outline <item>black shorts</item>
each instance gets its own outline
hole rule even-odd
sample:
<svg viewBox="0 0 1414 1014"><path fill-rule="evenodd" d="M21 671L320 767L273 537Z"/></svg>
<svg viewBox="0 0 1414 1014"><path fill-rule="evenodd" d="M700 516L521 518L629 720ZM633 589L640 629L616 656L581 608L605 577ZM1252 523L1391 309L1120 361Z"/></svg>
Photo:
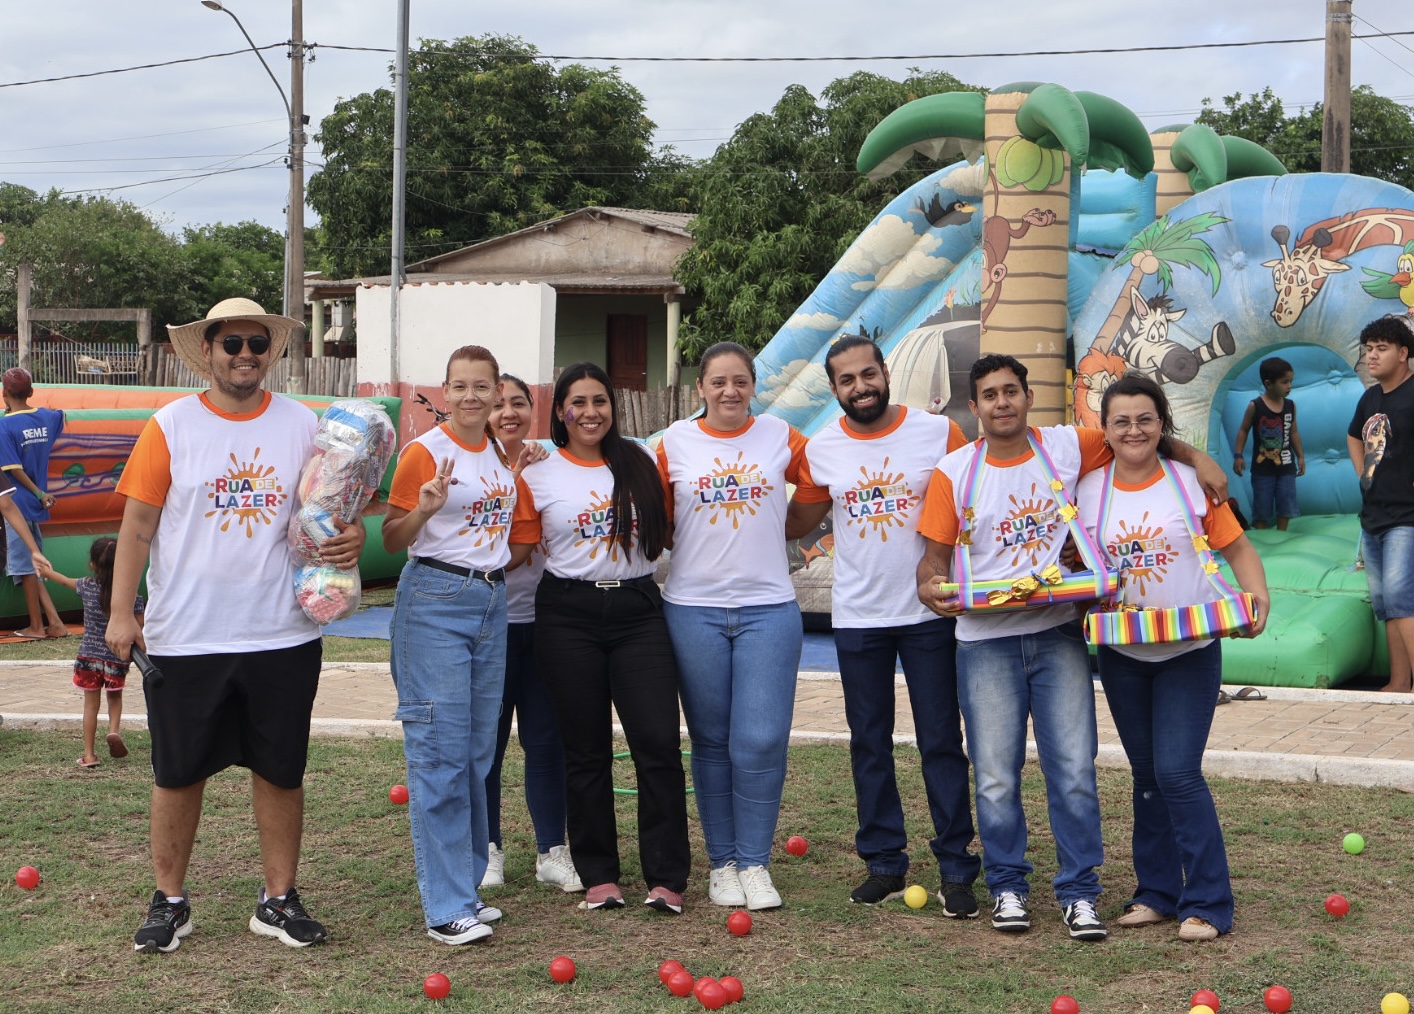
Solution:
<svg viewBox="0 0 1414 1014"><path fill-rule="evenodd" d="M245 767L277 787L291 789L301 787L306 762L310 722L322 661L322 642L318 638L294 647L252 652L181 656L150 656L163 675L159 686L144 678L155 785L162 788L182 788L199 782L233 765Z"/></svg>

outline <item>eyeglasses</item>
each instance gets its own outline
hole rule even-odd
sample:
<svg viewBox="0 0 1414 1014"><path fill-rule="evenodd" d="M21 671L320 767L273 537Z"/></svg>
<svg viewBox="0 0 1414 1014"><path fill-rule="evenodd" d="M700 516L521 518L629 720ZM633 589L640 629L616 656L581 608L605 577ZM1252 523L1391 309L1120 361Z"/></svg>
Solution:
<svg viewBox="0 0 1414 1014"><path fill-rule="evenodd" d="M489 383L481 382L469 386L459 383L450 384L447 390L449 397L460 398L470 395L483 402L488 400L495 391L495 386Z"/></svg>
<svg viewBox="0 0 1414 1014"><path fill-rule="evenodd" d="M1126 433L1135 428L1142 433L1151 433L1160 428L1161 424L1159 417L1152 415L1144 415L1132 420L1126 417L1114 417L1106 424L1106 428L1118 433Z"/></svg>
<svg viewBox="0 0 1414 1014"><path fill-rule="evenodd" d="M266 354L271 346L271 338L264 335L243 336L239 335L227 335L221 341L221 346L226 354L233 357L240 354L244 346L248 346L251 354L258 356Z"/></svg>

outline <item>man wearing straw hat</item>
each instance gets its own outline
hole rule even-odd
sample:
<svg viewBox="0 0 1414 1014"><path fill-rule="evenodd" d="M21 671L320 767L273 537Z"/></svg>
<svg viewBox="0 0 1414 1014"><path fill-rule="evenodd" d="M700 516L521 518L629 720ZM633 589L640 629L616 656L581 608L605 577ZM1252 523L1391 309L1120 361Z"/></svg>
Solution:
<svg viewBox="0 0 1414 1014"><path fill-rule="evenodd" d="M297 948L326 939L326 929L308 914L295 887L303 824L303 779L312 707L320 673L321 645L318 627L305 617L294 596L294 561L284 541L301 469L312 453L316 419L310 408L262 389L264 378L285 348L296 320L268 313L250 299L232 298L216 304L204 319L168 329L175 353L211 386L199 394L175 399L156 411L141 434L116 489L127 498L118 540L113 592L116 602L134 596L150 553L148 610L142 629L132 615L115 610L107 630L107 642L118 658L128 658L134 645L145 649L162 675L144 678L155 782L150 811L152 859L157 888L134 942L137 952L172 952L194 927L184 879L199 822L206 779L233 764L249 768L265 879L249 929ZM363 546L364 529L335 520L341 530L321 546L325 562L341 567L355 566Z"/></svg>

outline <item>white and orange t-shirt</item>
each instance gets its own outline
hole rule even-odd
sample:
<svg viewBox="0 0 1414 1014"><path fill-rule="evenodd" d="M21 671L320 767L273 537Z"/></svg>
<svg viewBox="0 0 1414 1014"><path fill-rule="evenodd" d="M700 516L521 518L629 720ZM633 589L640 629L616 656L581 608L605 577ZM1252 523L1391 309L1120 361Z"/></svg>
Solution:
<svg viewBox="0 0 1414 1014"><path fill-rule="evenodd" d="M489 572L505 566L510 560L509 538L517 496L517 483L512 469L503 463L485 435L477 447L460 442L446 422L406 445L399 458L388 499L389 504L411 512L418 507L420 487L435 477L440 461L450 459L453 463L447 499L442 508L429 518L409 546L409 557L435 559L447 564Z"/></svg>
<svg viewBox="0 0 1414 1014"><path fill-rule="evenodd" d="M1115 481L1108 508L1104 510L1105 472L1099 469L1084 476L1079 483L1077 504L1081 518L1109 565L1121 572L1121 586L1124 602L1163 609L1217 601L1222 595L1206 575L1192 541L1183 506L1159 467L1151 477L1136 486ZM1198 481L1195 469L1170 460L1169 466L1182 482L1212 549L1220 550L1244 534L1228 503L1211 506ZM1186 642L1113 646L1116 651L1137 659L1160 661L1209 644L1208 640ZM1102 509L1105 514L1105 531L1097 532Z"/></svg>
<svg viewBox="0 0 1414 1014"><path fill-rule="evenodd" d="M116 488L118 493L163 510L151 548L144 636L152 654L191 655L278 649L302 644L319 637L319 627L301 610L294 591L295 559L285 540L301 471L313 450L317 418L307 406L266 392L258 409L237 416L219 410L204 393L174 400L156 411L141 433Z"/></svg>
<svg viewBox="0 0 1414 1014"><path fill-rule="evenodd" d="M1043 467L1029 447L1017 458L996 461L989 455L980 463L975 496L969 504L960 502L966 495L965 486L977 455L986 452L983 438L947 455L939 464L926 493L918 530L924 537L951 547L956 545L961 509L966 505L975 511L969 555L973 580L1010 580L1028 575L1056 563L1069 529L1062 519ZM1111 459L1101 431L1064 425L1030 430L1047 453L1064 488L1063 497L1072 502L1078 477ZM957 619L958 640L981 640L1041 632L1079 616L1077 605L1058 605L993 614L970 610ZM956 584L960 576L954 559L950 580Z"/></svg>
<svg viewBox="0 0 1414 1014"><path fill-rule="evenodd" d="M832 623L841 628L908 626L936 618L917 598L915 575L925 544L917 529L923 498L940 458L968 441L954 421L901 406L898 418L886 429L869 434L854 430L844 416L809 439L795 498L803 503L832 502L834 581L832 593Z"/></svg>
<svg viewBox="0 0 1414 1014"><path fill-rule="evenodd" d="M515 511L516 526L511 535L511 544L531 544L543 541L547 549L546 573L557 577L580 580L626 580L651 575L656 565L643 555L638 542L636 517L629 522L633 527L633 550L627 553L614 537L615 521L613 504L614 478L606 462L584 461L561 447L544 460L526 468L521 477L522 492Z"/></svg>
<svg viewBox="0 0 1414 1014"><path fill-rule="evenodd" d="M663 594L666 600L679 605L712 607L774 605L795 600L795 591L790 579L784 529L788 499L787 482L796 483L806 441L794 427L773 416L751 417L741 428L728 432L712 430L701 419L676 421L665 431L656 456L674 526L671 566Z"/></svg>

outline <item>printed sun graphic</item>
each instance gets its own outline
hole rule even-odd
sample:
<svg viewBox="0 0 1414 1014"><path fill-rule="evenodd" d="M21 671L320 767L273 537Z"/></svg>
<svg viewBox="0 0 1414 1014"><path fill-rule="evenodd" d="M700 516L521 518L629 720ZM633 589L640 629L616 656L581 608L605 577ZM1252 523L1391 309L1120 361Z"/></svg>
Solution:
<svg viewBox="0 0 1414 1014"><path fill-rule="evenodd" d="M1123 584L1137 583L1138 596L1144 597L1149 582L1162 583L1169 569L1180 554L1166 536L1162 526L1147 525L1149 514L1146 510L1138 525L1132 527L1124 520L1120 520L1118 536L1106 546L1107 555L1118 564Z"/></svg>
<svg viewBox="0 0 1414 1014"><path fill-rule="evenodd" d="M207 497L214 507L203 516L208 518L220 517L220 531L228 531L233 520L244 528L247 538L253 537L256 524L268 525L273 522L286 496L283 487L274 475L274 466L264 466L257 461L260 451L257 447L250 462L240 462L234 454L229 455L231 466L225 474L207 483Z"/></svg>
<svg viewBox="0 0 1414 1014"><path fill-rule="evenodd" d="M1056 522L1056 510L1054 498L1047 492L1039 491L1033 482L1029 496L1009 495L1011 508L997 525L995 540L1001 544L1004 553L1009 550L1011 554L1010 565L1034 568L1040 565L1044 555L1045 563L1054 562L1050 552L1054 539L1054 526Z"/></svg>
<svg viewBox="0 0 1414 1014"><path fill-rule="evenodd" d="M589 508L570 519L570 524L580 532L574 544L576 548L589 545L589 557L594 560L603 550L610 561L619 561L621 548L615 537L615 513L611 497L591 490ZM638 524L636 516L633 521L633 530L636 537Z"/></svg>
<svg viewBox="0 0 1414 1014"><path fill-rule="evenodd" d="M858 537L864 539L872 532L878 532L881 541L886 542L891 527L905 528L911 509L919 500L907 486L904 473L888 473L889 459L885 458L880 471L871 473L864 465L860 469L862 479L854 489L846 491L843 498L849 526L857 526Z"/></svg>
<svg viewBox="0 0 1414 1014"><path fill-rule="evenodd" d="M708 474L697 478L696 502L692 511L711 510L709 524L716 524L721 517L729 518L734 529L739 528L741 520L747 516L755 516L760 502L775 489L768 482L757 464L748 465L743 462L744 454L739 452L735 462L725 465L721 458L714 459L715 468Z"/></svg>
<svg viewBox="0 0 1414 1014"><path fill-rule="evenodd" d="M462 505L466 526L458 531L458 537L475 533L474 548L493 544L499 539L504 539L509 532L516 498L515 487L498 481L493 483L482 475L479 479L480 486L485 492L483 497Z"/></svg>

